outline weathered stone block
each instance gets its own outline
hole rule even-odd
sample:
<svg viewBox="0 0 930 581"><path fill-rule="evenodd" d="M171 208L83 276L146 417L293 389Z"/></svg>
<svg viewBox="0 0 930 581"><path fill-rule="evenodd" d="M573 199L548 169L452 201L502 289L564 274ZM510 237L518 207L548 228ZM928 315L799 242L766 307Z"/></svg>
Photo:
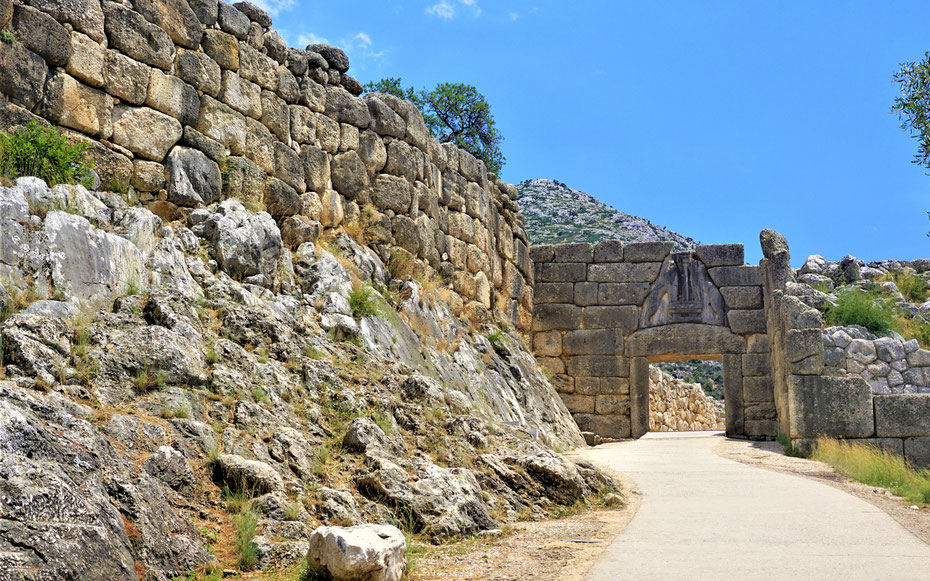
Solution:
<svg viewBox="0 0 930 581"><path fill-rule="evenodd" d="M710 245L699 245L695 247L694 252L698 259L702 261L706 267L733 266L740 266L744 264L744 248L742 244L714 244Z"/></svg>
<svg viewBox="0 0 930 581"><path fill-rule="evenodd" d="M917 350L907 354L907 361L910 366L917 367L925 367L930 366L930 351L922 349Z"/></svg>
<svg viewBox="0 0 930 581"><path fill-rule="evenodd" d="M572 414L581 431L594 433L604 438L616 439L631 438L630 425L630 419L628 415L604 415L582 414Z"/></svg>
<svg viewBox="0 0 930 581"><path fill-rule="evenodd" d="M558 262L563 263L567 262L578 263L588 263L592 261L593 255L593 248L591 244L587 243L572 243L570 244L563 244L555 245L554 250L554 262Z"/></svg>
<svg viewBox="0 0 930 581"><path fill-rule="evenodd" d="M600 382L606 378L590 377L579 377L575 379L575 393L586 395L598 395L600 387Z"/></svg>
<svg viewBox="0 0 930 581"><path fill-rule="evenodd" d="M218 15L217 22L223 30L235 36L241 40L248 38L250 23L249 19L240 11L230 4L220 1L218 8Z"/></svg>
<svg viewBox="0 0 930 581"><path fill-rule="evenodd" d="M727 314L729 324L731 329L734 333L746 335L747 334L766 333L766 319L764 310L730 310Z"/></svg>
<svg viewBox="0 0 930 581"><path fill-rule="evenodd" d="M18 42L22 42L28 49L44 58L52 67L65 67L72 54L71 36L68 30L60 24L50 15L31 7L15 4L11 26L11 30Z"/></svg>
<svg viewBox="0 0 930 581"><path fill-rule="evenodd" d="M580 328L581 316L581 308L573 305L555 304L543 304L536 307L534 314L534 331L565 330L574 330Z"/></svg>
<svg viewBox="0 0 930 581"><path fill-rule="evenodd" d="M238 72L240 76L257 84L268 91L272 92L276 91L278 82L277 65L272 59L251 47L247 43L241 42L239 46L239 68Z"/></svg>
<svg viewBox="0 0 930 581"><path fill-rule="evenodd" d="M582 327L587 329L617 328L624 334L628 334L638 328L639 308L635 306L590 306L584 308L582 314Z"/></svg>
<svg viewBox="0 0 930 581"><path fill-rule="evenodd" d="M239 44L235 37L219 30L211 29L207 29L202 40L202 47L205 53L223 69L237 71L239 67Z"/></svg>
<svg viewBox="0 0 930 581"><path fill-rule="evenodd" d="M20 43L14 43L0 42L0 92L13 102L30 110L42 99L48 68L44 60L38 55L27 49Z"/></svg>
<svg viewBox="0 0 930 581"><path fill-rule="evenodd" d="M609 414L626 415L630 409L630 402L628 396L606 395L598 395L595 399L595 410L597 414L605 415Z"/></svg>
<svg viewBox="0 0 930 581"><path fill-rule="evenodd" d="M369 186L367 167L355 151L350 151L333 157L331 164L331 168L333 187L349 200L353 200L366 191Z"/></svg>
<svg viewBox="0 0 930 581"><path fill-rule="evenodd" d="M129 104L140 105L145 101L149 82L149 68L142 64L113 50L107 50L105 58L104 73L104 89L110 94L115 96Z"/></svg>
<svg viewBox="0 0 930 581"><path fill-rule="evenodd" d="M930 437L914 437L904 440L904 457L914 466L920 468L930 468Z"/></svg>
<svg viewBox="0 0 930 581"><path fill-rule="evenodd" d="M218 142L231 150L232 154L238 156L245 153L248 128L244 116L222 103L208 96L202 96L199 116L194 128L208 137Z"/></svg>
<svg viewBox="0 0 930 581"><path fill-rule="evenodd" d="M557 374L551 377L550 382L558 393L574 393L574 378L564 374Z"/></svg>
<svg viewBox="0 0 930 581"><path fill-rule="evenodd" d="M769 335L765 334L754 334L746 337L747 341L747 352L752 353L770 353Z"/></svg>
<svg viewBox="0 0 930 581"><path fill-rule="evenodd" d="M533 338L533 351L536 356L557 357L562 354L562 334L557 331L550 332L536 333Z"/></svg>
<svg viewBox="0 0 930 581"><path fill-rule="evenodd" d="M744 401L749 402L774 402L774 385L771 376L747 377L744 371L743 386Z"/></svg>
<svg viewBox="0 0 930 581"><path fill-rule="evenodd" d="M312 145L304 145L301 149L301 158L304 168L307 188L318 193L324 193L328 187L331 175L330 163L330 159L326 152Z"/></svg>
<svg viewBox="0 0 930 581"><path fill-rule="evenodd" d="M771 375L771 370L769 355L767 352L757 353L750 353L742 355L742 372L744 376L749 377Z"/></svg>
<svg viewBox="0 0 930 581"><path fill-rule="evenodd" d="M177 77L165 74L161 70L153 68L150 71L148 86L148 94L145 100L146 105L177 119L184 125L193 125L197 121L200 111L200 99L195 89Z"/></svg>
<svg viewBox="0 0 930 581"><path fill-rule="evenodd" d="M890 394L890 395L874 395L876 435L880 437L897 437L930 436L930 394Z"/></svg>
<svg viewBox="0 0 930 581"><path fill-rule="evenodd" d="M727 436L745 436L744 423L745 418L744 411L743 377L741 367L743 358L738 354L724 354L722 364L724 385L723 386L724 392L726 420L725 419L726 432Z"/></svg>
<svg viewBox="0 0 930 581"><path fill-rule="evenodd" d="M708 268L708 272L713 282L718 288L732 286L761 286L761 274L758 266L747 266L728 266Z"/></svg>
<svg viewBox="0 0 930 581"><path fill-rule="evenodd" d="M279 142L275 142L274 147L274 153L275 159L274 166L275 170L274 174L276 178L287 184L299 194L302 194L306 190L305 173L300 157L294 150L283 143ZM362 175L364 178L367 186L367 175L363 171Z"/></svg>
<svg viewBox="0 0 930 581"><path fill-rule="evenodd" d="M573 413L592 414L595 412L595 396L581 395L577 393L570 394L562 394L562 399L569 411Z"/></svg>
<svg viewBox="0 0 930 581"><path fill-rule="evenodd" d="M745 402L744 407L745 419L746 421L755 420L777 420L777 412L774 401L765 401L763 402Z"/></svg>
<svg viewBox="0 0 930 581"><path fill-rule="evenodd" d="M221 87L221 67L205 53L181 49L178 54L176 68L178 77L196 89L215 97L219 94Z"/></svg>
<svg viewBox="0 0 930 581"><path fill-rule="evenodd" d="M179 141L183 133L181 124L175 119L147 107L134 108L119 106L113 112L113 141L118 144L143 157L156 161L161 161L172 146Z"/></svg>
<svg viewBox="0 0 930 581"><path fill-rule="evenodd" d="M627 356L676 356L688 359L732 353L746 353L746 340L741 336L734 334L724 327L689 323L687 324L675 324L639 330L627 338L625 349Z"/></svg>
<svg viewBox="0 0 930 581"><path fill-rule="evenodd" d="M77 79L93 87L99 88L104 84L103 71L106 49L89 37L79 32L71 32L72 55L66 66L66 72Z"/></svg>
<svg viewBox="0 0 930 581"><path fill-rule="evenodd" d="M180 206L195 206L201 204L210 204L218 199L222 186L221 174L218 165L203 153L194 149L182 147L175 147L168 156L166 167L168 175L168 201Z"/></svg>
<svg viewBox="0 0 930 581"><path fill-rule="evenodd" d="M46 86L46 95L43 104L43 115L57 124L77 130L87 134L108 138L111 133L112 98L102 92L83 85L65 73L57 73L50 78ZM2 89L2 81L0 81L0 89Z"/></svg>
<svg viewBox="0 0 930 581"><path fill-rule="evenodd" d="M661 267L661 263L636 263L625 262L621 263L595 264L588 265L587 280L591 282L616 283L634 283L639 282L652 283L658 275Z"/></svg>
<svg viewBox="0 0 930 581"><path fill-rule="evenodd" d="M559 375L565 373L565 366L563 361L558 357L549 357L537 356L537 362L543 371L551 375Z"/></svg>
<svg viewBox="0 0 930 581"><path fill-rule="evenodd" d="M583 306L598 305L598 283L582 282L578 282L574 284L574 301L576 305Z"/></svg>
<svg viewBox="0 0 930 581"><path fill-rule="evenodd" d="M651 286L649 283L598 283L598 304L603 306L620 305L641 305L649 293Z"/></svg>
<svg viewBox="0 0 930 581"><path fill-rule="evenodd" d="M137 191L144 192L157 192L165 187L166 182L165 175L166 171L164 166L158 163L139 159L133 160L133 168L131 184Z"/></svg>
<svg viewBox="0 0 930 581"><path fill-rule="evenodd" d="M563 341L563 350L566 355L617 355L621 353L623 348L623 334L615 329L600 329L598 330L577 330L566 332Z"/></svg>
<svg viewBox="0 0 930 581"><path fill-rule="evenodd" d="M570 282L564 282L552 283L540 282L535 285L535 304L549 304L553 303L570 304L574 304L574 285Z"/></svg>
<svg viewBox="0 0 930 581"><path fill-rule="evenodd" d="M866 382L858 377L810 376L790 375L788 379L788 401L791 412L789 419L789 436L793 438L814 438L822 436L837 437L855 437L862 438L871 437L875 431L871 389Z"/></svg>
<svg viewBox="0 0 930 581"><path fill-rule="evenodd" d="M199 47L203 31L201 23L197 16L190 6L187 0L134 0L134 7L139 12L151 23L159 25L176 44L185 48L195 50Z"/></svg>
<svg viewBox="0 0 930 581"><path fill-rule="evenodd" d="M174 44L167 34L159 27L149 22L139 13L128 9L121 5L111 2L104 2L103 9L105 16L104 27L111 46L133 59L164 70L170 70L175 56L175 48Z"/></svg>
<svg viewBox="0 0 930 581"><path fill-rule="evenodd" d="M617 377L605 377L603 378L598 378L599 385L599 389L598 393L604 395L623 395L629 398L630 390L629 378Z"/></svg>
<svg viewBox="0 0 930 581"><path fill-rule="evenodd" d="M531 246L529 250L531 259L536 263L553 262L555 249L554 245L537 245Z"/></svg>
<svg viewBox="0 0 930 581"><path fill-rule="evenodd" d="M747 286L745 287L723 287L719 289L723 297L727 307L730 309L762 309L764 305L763 302L762 287L755 287Z"/></svg>
<svg viewBox="0 0 930 581"><path fill-rule="evenodd" d="M624 245L624 261L637 263L642 262L657 262L661 263L669 254L674 246L674 243L670 241L662 241L660 242L639 242L629 243Z"/></svg>
<svg viewBox="0 0 930 581"><path fill-rule="evenodd" d="M583 263L541 263L536 265L535 281L540 282L570 282L572 283L585 280L587 269L587 265Z"/></svg>
<svg viewBox="0 0 930 581"><path fill-rule="evenodd" d="M776 420L747 420L744 421L744 433L748 438L753 439L771 438L776 436L778 427Z"/></svg>
<svg viewBox="0 0 930 581"><path fill-rule="evenodd" d="M577 377L581 376L602 377L629 377L629 359L619 356L610 356L596 355L594 356L574 356L566 358L566 366L568 374Z"/></svg>
<svg viewBox="0 0 930 581"><path fill-rule="evenodd" d="M623 251L624 245L622 241L618 240L602 240L595 245L593 251L593 261L597 263L623 262Z"/></svg>
<svg viewBox="0 0 930 581"><path fill-rule="evenodd" d="M785 345L786 345L785 354L786 360L790 363L796 363L808 358L816 356L823 356L824 350L821 337L821 331L818 329L789 329L786 334Z"/></svg>

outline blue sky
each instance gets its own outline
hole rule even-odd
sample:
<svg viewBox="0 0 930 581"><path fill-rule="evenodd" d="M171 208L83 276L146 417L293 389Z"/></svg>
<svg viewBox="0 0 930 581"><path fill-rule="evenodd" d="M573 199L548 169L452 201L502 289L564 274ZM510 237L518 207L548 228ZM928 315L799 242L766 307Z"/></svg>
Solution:
<svg viewBox="0 0 930 581"><path fill-rule="evenodd" d="M787 236L796 266L814 252L835 260L848 253L868 260L929 257L930 176L911 162L917 143L902 132L889 109L898 91L890 79L902 61L919 60L930 47L930 3L897 1L724 1L708 2L460 0L355 1L263 0L281 33L292 47L323 41L346 48L352 63L350 74L365 82L393 75L418 88L444 81L472 83L488 98L505 141L502 147L508 161L501 177L513 183L532 178L552 178L589 193L620 210L643 217L706 243L744 242L748 262L759 260L758 232L772 227Z"/></svg>

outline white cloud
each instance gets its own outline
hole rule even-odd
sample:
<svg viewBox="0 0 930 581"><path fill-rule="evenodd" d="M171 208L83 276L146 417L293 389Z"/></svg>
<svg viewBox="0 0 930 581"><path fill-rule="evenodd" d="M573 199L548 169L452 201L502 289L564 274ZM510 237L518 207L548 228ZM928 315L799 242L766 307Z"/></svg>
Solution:
<svg viewBox="0 0 930 581"><path fill-rule="evenodd" d="M517 21L520 17L520 15L516 12L509 12L508 14L509 18L513 21Z"/></svg>
<svg viewBox="0 0 930 581"><path fill-rule="evenodd" d="M427 6L425 12L429 15L435 16L444 20L451 20L457 16L461 7L467 12L470 12L472 16L476 18L481 16L482 10L478 5L478 0L440 0L434 4Z"/></svg>
<svg viewBox="0 0 930 581"><path fill-rule="evenodd" d="M371 38L366 32L360 32L353 38L357 41L363 46L367 47L371 46L372 42Z"/></svg>
<svg viewBox="0 0 930 581"><path fill-rule="evenodd" d="M298 0L252 0L255 4L264 10L273 18L279 15L280 13L292 10L298 5Z"/></svg>
<svg viewBox="0 0 930 581"><path fill-rule="evenodd" d="M296 43L300 49L312 44L321 44L332 45L328 38L320 37L313 33L306 33L298 35Z"/></svg>

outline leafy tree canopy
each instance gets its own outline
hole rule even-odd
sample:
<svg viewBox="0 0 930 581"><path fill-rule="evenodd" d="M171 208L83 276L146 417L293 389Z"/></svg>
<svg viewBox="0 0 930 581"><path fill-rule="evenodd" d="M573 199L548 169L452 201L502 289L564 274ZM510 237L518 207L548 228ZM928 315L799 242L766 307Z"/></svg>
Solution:
<svg viewBox="0 0 930 581"><path fill-rule="evenodd" d="M366 91L391 94L414 103L423 113L425 122L432 135L443 142L451 142L484 161L489 171L498 174L506 161L499 147L504 138L497 129L489 104L484 96L474 86L458 83L439 83L431 92L424 89L416 91L411 87L404 86L400 78L386 78L365 85Z"/></svg>
<svg viewBox="0 0 930 581"><path fill-rule="evenodd" d="M901 123L900 128L908 132L919 141L918 152L915 156L913 162L930 168L930 52L926 52L923 61L902 63L899 70L892 78L898 84L902 94L895 99L892 111L898 114Z"/></svg>

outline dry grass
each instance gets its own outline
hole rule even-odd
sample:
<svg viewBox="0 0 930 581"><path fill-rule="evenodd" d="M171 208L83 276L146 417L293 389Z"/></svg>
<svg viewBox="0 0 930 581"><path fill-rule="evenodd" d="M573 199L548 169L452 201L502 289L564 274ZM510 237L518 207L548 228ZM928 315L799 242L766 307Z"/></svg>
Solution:
<svg viewBox="0 0 930 581"><path fill-rule="evenodd" d="M926 505L930 503L930 469L917 470L901 457L869 445L827 438L819 438L812 459L827 463L834 467L837 471L865 484L885 488L910 503Z"/></svg>

